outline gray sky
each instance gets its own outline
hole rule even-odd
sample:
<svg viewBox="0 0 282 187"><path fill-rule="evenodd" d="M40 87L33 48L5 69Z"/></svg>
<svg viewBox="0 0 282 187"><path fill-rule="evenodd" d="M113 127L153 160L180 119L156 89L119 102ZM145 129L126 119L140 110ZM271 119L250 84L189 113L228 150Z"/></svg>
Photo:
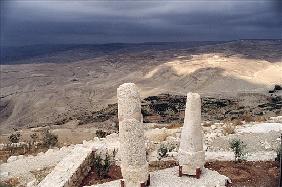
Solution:
<svg viewBox="0 0 282 187"><path fill-rule="evenodd" d="M97 0L82 0L78 1L56 0L43 1L43 0L5 0L1 2L1 43L4 45L23 45L38 44L61 43L89 43L140 42L177 41L231 40L248 38L253 39L282 38L282 8L280 0L211 0L207 1L195 0L174 0L166 1L162 0L148 1L135 0L127 1L121 0L117 1Z"/></svg>

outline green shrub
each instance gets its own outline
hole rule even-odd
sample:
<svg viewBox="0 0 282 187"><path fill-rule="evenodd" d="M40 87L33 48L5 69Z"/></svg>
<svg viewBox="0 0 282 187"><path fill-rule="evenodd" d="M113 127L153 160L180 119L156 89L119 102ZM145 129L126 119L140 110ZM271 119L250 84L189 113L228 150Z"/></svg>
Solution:
<svg viewBox="0 0 282 187"><path fill-rule="evenodd" d="M20 139L21 135L20 133L14 133L9 136L9 141L12 143L18 143Z"/></svg>
<svg viewBox="0 0 282 187"><path fill-rule="evenodd" d="M43 144L44 146L49 148L54 146L57 145L58 141L58 136L49 132L48 130L47 130L43 132Z"/></svg>
<svg viewBox="0 0 282 187"><path fill-rule="evenodd" d="M275 85L274 88L274 90L282 90L282 87L279 85Z"/></svg>
<svg viewBox="0 0 282 187"><path fill-rule="evenodd" d="M99 138L105 138L106 136L107 134L108 136L108 133L102 130L96 130L96 136Z"/></svg>
<svg viewBox="0 0 282 187"><path fill-rule="evenodd" d="M163 158L166 157L169 150L168 147L162 144L161 144L160 148L158 150L158 155L161 157L159 158Z"/></svg>
<svg viewBox="0 0 282 187"><path fill-rule="evenodd" d="M161 144L158 150L159 159L166 157L168 152L174 151L173 150L177 147L173 144L169 143L170 144Z"/></svg>
<svg viewBox="0 0 282 187"><path fill-rule="evenodd" d="M108 176L108 173L113 162L109 154L107 153L106 153L104 161L102 158L100 154L95 154L94 156L93 165L97 174L99 177L103 177L103 178Z"/></svg>
<svg viewBox="0 0 282 187"><path fill-rule="evenodd" d="M246 152L245 153L246 144L244 144L244 142L239 139L233 139L230 143L230 147L234 153L235 157L235 162L242 162L240 161L245 160Z"/></svg>
<svg viewBox="0 0 282 187"><path fill-rule="evenodd" d="M169 108L168 109L164 111L164 115L172 116L175 115L175 111L173 109Z"/></svg>
<svg viewBox="0 0 282 187"><path fill-rule="evenodd" d="M142 105L141 112L143 115L143 116L147 116L150 115L150 107L147 105L143 106Z"/></svg>
<svg viewBox="0 0 282 187"><path fill-rule="evenodd" d="M33 144L38 140L38 134L36 133L34 133L30 135L32 145Z"/></svg>
<svg viewBox="0 0 282 187"><path fill-rule="evenodd" d="M281 154L282 150L281 147L277 149L276 152L276 156L275 161L281 162L280 161Z"/></svg>

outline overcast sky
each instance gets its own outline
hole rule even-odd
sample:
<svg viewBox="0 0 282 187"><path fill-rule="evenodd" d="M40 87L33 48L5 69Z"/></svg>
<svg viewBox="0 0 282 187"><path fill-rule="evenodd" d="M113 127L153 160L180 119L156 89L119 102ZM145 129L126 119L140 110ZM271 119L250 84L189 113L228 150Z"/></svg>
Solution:
<svg viewBox="0 0 282 187"><path fill-rule="evenodd" d="M211 0L207 1L191 0L186 0L178 1L174 0L166 1L162 0L148 1L135 0L130 1L84 0L77 1L51 0L47 1L39 0L33 0L29 1L25 0L1 0L1 45L23 45L57 43L94 43L135 42L181 41L206 41L243 39L250 38L254 39L277 38L282 38L282 11L281 0Z"/></svg>

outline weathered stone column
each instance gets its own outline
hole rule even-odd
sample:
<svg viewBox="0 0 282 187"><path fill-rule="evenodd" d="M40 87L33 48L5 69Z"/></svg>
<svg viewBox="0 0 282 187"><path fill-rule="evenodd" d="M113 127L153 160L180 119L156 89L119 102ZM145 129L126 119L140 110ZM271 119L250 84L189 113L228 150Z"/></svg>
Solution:
<svg viewBox="0 0 282 187"><path fill-rule="evenodd" d="M135 84L131 83L124 83L117 89L118 107L119 129L120 148L119 148L121 159L121 170L123 178L120 184L129 187L139 187L146 184L149 176L148 171L148 164L146 160L146 153L144 131L143 127L143 123L141 120L141 105L140 96L137 88Z"/></svg>
<svg viewBox="0 0 282 187"><path fill-rule="evenodd" d="M201 171L204 166L205 160L205 153L203 150L203 132L201 124L201 99L199 94L195 93L188 93L187 98L184 123L182 130L179 151L179 175L182 176L182 174L195 175L199 178Z"/></svg>

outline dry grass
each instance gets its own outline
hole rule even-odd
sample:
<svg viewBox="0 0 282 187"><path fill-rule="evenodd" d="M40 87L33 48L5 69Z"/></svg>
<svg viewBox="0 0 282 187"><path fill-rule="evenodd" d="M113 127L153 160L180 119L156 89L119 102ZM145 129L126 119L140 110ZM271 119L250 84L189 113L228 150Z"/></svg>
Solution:
<svg viewBox="0 0 282 187"><path fill-rule="evenodd" d="M224 126L223 127L223 133L224 135L233 134L235 133L235 130L236 126L230 123L229 123Z"/></svg>
<svg viewBox="0 0 282 187"><path fill-rule="evenodd" d="M205 127L209 127L215 123L211 122L205 122L207 121L203 122L202 126Z"/></svg>
<svg viewBox="0 0 282 187"><path fill-rule="evenodd" d="M233 120L232 119L232 123L234 126L238 126L243 125L242 121L241 121L237 119Z"/></svg>
<svg viewBox="0 0 282 187"><path fill-rule="evenodd" d="M159 124L154 124L153 128L157 128L162 129L160 128L174 129L182 127L184 125L177 123L174 123L165 125Z"/></svg>
<svg viewBox="0 0 282 187"><path fill-rule="evenodd" d="M254 121L259 122L263 122L267 121L267 117L263 116L255 116L254 119Z"/></svg>
<svg viewBox="0 0 282 187"><path fill-rule="evenodd" d="M18 178L11 178L9 179L8 179L4 181L0 181L0 186L3 187L18 186L20 183Z"/></svg>
<svg viewBox="0 0 282 187"><path fill-rule="evenodd" d="M254 121L254 119L250 114L246 114L242 116L242 120L248 123Z"/></svg>
<svg viewBox="0 0 282 187"><path fill-rule="evenodd" d="M165 128L169 129L174 129L182 127L184 125L177 123L172 123L174 124L171 124Z"/></svg>

